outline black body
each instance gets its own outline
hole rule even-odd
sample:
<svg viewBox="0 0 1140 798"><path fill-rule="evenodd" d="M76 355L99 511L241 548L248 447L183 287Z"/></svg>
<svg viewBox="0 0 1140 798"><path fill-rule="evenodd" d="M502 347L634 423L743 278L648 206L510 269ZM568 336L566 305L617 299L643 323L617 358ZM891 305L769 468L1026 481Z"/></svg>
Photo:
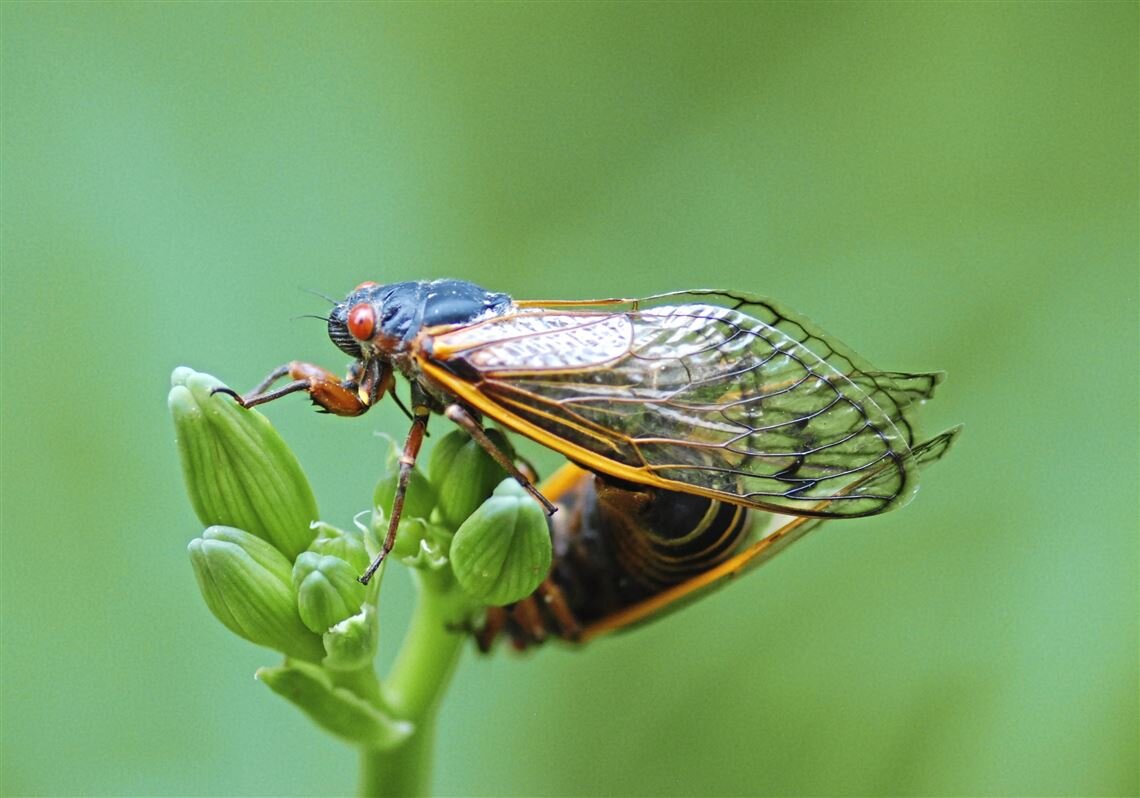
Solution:
<svg viewBox="0 0 1140 798"><path fill-rule="evenodd" d="M489 608L485 627L475 635L480 648L487 652L498 635L506 636L517 650L528 648L552 637L576 641L584 631L588 637L591 626L710 569L749 546L753 514L745 508L697 496L638 485L589 473L556 499L562 511L551 519L554 558L548 578L535 594L508 608Z"/></svg>

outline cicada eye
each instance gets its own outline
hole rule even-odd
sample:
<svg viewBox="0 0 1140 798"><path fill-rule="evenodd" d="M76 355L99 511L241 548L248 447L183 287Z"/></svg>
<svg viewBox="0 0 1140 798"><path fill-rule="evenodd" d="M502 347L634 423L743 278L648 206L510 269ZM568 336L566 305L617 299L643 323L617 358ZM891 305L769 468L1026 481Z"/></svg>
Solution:
<svg viewBox="0 0 1140 798"><path fill-rule="evenodd" d="M348 329L354 338L360 341L366 341L372 338L376 323L376 314L372 304L363 302L355 305L348 311L347 322Z"/></svg>

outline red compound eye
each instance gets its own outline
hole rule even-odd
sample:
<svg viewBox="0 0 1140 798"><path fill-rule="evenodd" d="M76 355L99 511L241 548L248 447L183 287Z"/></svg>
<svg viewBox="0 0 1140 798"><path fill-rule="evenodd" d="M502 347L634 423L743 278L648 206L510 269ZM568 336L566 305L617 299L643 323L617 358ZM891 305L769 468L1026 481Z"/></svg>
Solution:
<svg viewBox="0 0 1140 798"><path fill-rule="evenodd" d="M373 281L365 281L356 286L353 290L353 294L364 289L368 288L379 287L379 284Z"/></svg>
<svg viewBox="0 0 1140 798"><path fill-rule="evenodd" d="M360 341L365 341L371 339L375 328L376 316L373 307L368 303L358 303L349 310L347 318L348 329L354 338Z"/></svg>

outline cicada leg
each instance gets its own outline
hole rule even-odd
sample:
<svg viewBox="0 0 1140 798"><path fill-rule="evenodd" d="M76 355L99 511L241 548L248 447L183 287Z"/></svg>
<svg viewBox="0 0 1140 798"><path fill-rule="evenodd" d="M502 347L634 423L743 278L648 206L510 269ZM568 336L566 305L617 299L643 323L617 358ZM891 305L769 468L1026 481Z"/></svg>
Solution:
<svg viewBox="0 0 1140 798"><path fill-rule="evenodd" d="M535 594L540 597L558 627L558 634L562 639L572 642L576 642L582 633L582 629L561 588L549 577L540 584Z"/></svg>
<svg viewBox="0 0 1140 798"><path fill-rule="evenodd" d="M490 652L495 641L506 626L508 617L507 610L502 607L489 607L486 612L483 626L473 632L480 653L486 654Z"/></svg>
<svg viewBox="0 0 1140 798"><path fill-rule="evenodd" d="M380 550L364 573L358 578L363 585L368 583L393 547L408 484L426 432L427 423L431 410L422 396L417 402L418 392L413 385L413 422L399 460L399 474L388 529ZM546 508L548 515L557 510L534 485L532 481L491 441L477 421L465 410L456 404L445 409L445 415L460 426L489 453L491 457L539 501Z"/></svg>
<svg viewBox="0 0 1140 798"><path fill-rule="evenodd" d="M213 393L222 393L233 397L242 407L249 408L275 400L290 394L304 391L308 393L314 403L327 412L341 416L359 416L370 408L371 402L361 398L358 383L352 378L343 381L331 372L316 365L299 361L292 361L272 371L261 383L248 393L241 395L229 388L223 387L215 388ZM272 384L287 376L293 381L271 390Z"/></svg>
<svg viewBox="0 0 1140 798"><path fill-rule="evenodd" d="M510 607L508 611L511 619L517 626L520 632L526 635L530 644L542 644L547 638L547 629L535 597L531 595L522 599Z"/></svg>
<svg viewBox="0 0 1140 798"><path fill-rule="evenodd" d="M445 408L444 415L463 429L512 477L543 506L548 516L553 515L557 508L538 489L530 478L503 452L495 444L488 436L477 420L464 408L456 403Z"/></svg>
<svg viewBox="0 0 1140 798"><path fill-rule="evenodd" d="M519 651L541 644L551 635L569 642L578 642L582 631L582 627L559 587L548 577L540 585L534 593L507 607L489 607L486 611L483 626L473 632L479 651L485 654L490 652L496 639L505 631L509 634L512 646Z"/></svg>
<svg viewBox="0 0 1140 798"><path fill-rule="evenodd" d="M402 513L407 489L426 431L430 410L427 406L418 403L413 406L413 422L400 457L397 484L387 531L379 552L362 575L357 579L363 584L368 584L394 545L397 530Z"/></svg>

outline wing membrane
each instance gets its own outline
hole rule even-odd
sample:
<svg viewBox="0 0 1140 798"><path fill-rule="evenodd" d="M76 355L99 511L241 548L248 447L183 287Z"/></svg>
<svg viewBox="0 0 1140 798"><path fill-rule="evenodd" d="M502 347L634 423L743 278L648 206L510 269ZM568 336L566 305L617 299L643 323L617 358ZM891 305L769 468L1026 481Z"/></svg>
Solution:
<svg viewBox="0 0 1140 798"><path fill-rule="evenodd" d="M420 364L425 374L485 414L594 469L624 478L781 512L828 517L872 515L903 502L913 493L920 452L931 452L927 443L916 447L911 415L918 404L930 397L942 375L877 371L806 320L766 300L725 292L701 291L617 303L529 307L467 327L427 330Z"/></svg>

